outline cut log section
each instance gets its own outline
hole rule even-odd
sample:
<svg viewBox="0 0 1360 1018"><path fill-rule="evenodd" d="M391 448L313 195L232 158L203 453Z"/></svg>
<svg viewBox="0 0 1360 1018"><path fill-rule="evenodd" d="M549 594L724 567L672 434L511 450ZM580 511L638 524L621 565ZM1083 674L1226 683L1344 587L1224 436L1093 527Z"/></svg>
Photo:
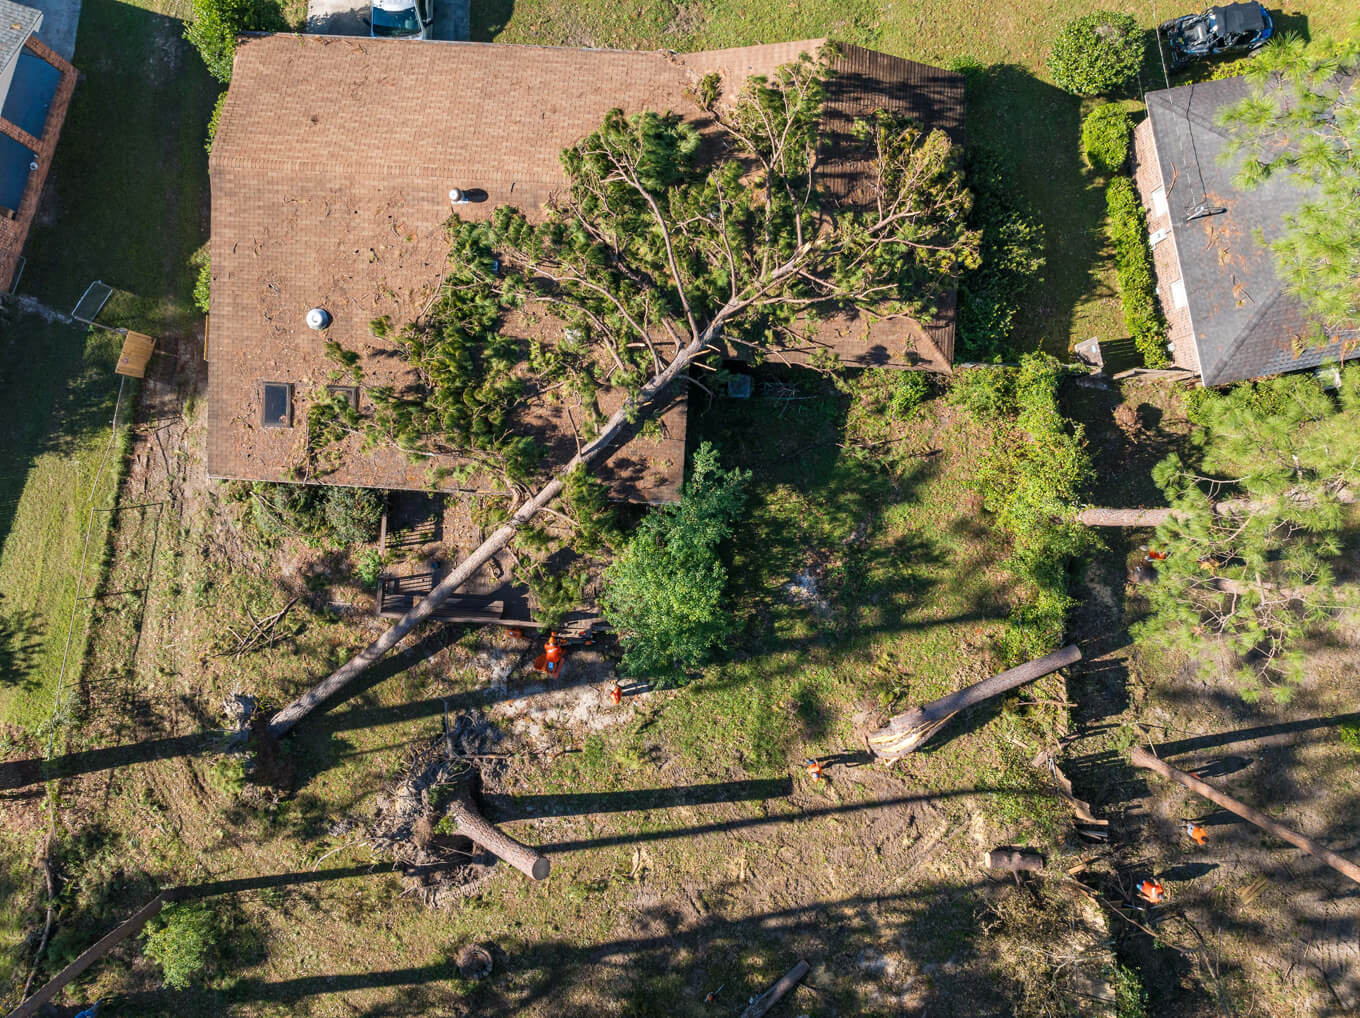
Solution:
<svg viewBox="0 0 1360 1018"><path fill-rule="evenodd" d="M1130 760L1136 766L1150 770L1176 782L1266 831L1314 856L1355 882L1360 884L1360 867L1331 851L1309 838L1277 823L1255 809L1216 789L1195 777L1168 764L1141 747L1131 749Z"/></svg>
<svg viewBox="0 0 1360 1018"><path fill-rule="evenodd" d="M1011 872L1034 872L1042 870L1045 865L1045 859L1043 855L1033 850L1012 848L996 848L985 854L983 863L987 868L1005 870Z"/></svg>
<svg viewBox="0 0 1360 1018"><path fill-rule="evenodd" d="M769 1010L804 978L810 969L808 962L802 959L769 989L753 1000L741 1014L741 1018L762 1018Z"/></svg>
<svg viewBox="0 0 1360 1018"><path fill-rule="evenodd" d="M459 832L480 846L521 871L536 881L546 880L550 871L550 860L532 848L517 841L493 825L480 814L471 796L470 783L461 782L446 811Z"/></svg>
<svg viewBox="0 0 1360 1018"><path fill-rule="evenodd" d="M878 758L889 761L898 759L913 752L934 735L949 719L962 710L1042 677L1081 660L1081 651L1075 646L1068 646L1045 656L1000 673L942 698L892 718L886 726L869 734L866 739L870 751Z"/></svg>
<svg viewBox="0 0 1360 1018"><path fill-rule="evenodd" d="M1155 528L1171 517L1174 510L1167 508L1132 508L1128 509L1101 507L1089 507L1080 511L1077 518L1080 523L1087 526L1139 528Z"/></svg>

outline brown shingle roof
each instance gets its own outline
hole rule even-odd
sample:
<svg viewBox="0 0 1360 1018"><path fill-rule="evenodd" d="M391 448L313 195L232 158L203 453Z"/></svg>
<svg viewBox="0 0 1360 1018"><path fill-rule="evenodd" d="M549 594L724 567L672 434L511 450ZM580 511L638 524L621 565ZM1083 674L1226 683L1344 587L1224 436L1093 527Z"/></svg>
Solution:
<svg viewBox="0 0 1360 1018"><path fill-rule="evenodd" d="M533 215L564 181L558 153L597 127L611 108L672 110L699 120L703 116L685 92L701 74L719 70L730 86L820 48L821 40L685 55L481 44L273 35L242 40L210 161L212 193L212 298L208 398L208 472L219 477L285 480L301 457L308 398L337 367L324 356L324 337L362 354L366 385L405 384L412 378L390 343L370 335L369 321L385 314L396 324L413 320L426 308L445 268L449 188L481 189L487 200L458 208L464 218L484 218L499 204L514 204ZM828 123L880 105L928 117L958 139L962 130L962 80L956 75L852 47L842 47L835 66L846 71L829 104ZM925 329L905 319L875 324L871 337L862 323L830 323L817 338L854 363L927 363L946 371L953 347L952 313ZM636 437L610 460L618 493L654 502L676 497L683 463L686 407L679 397L664 415L661 441ZM328 482L395 488L425 487L428 467L384 446L363 451L352 441ZM259 386L270 380L294 385L294 429L260 428ZM312 306L327 307L334 319L325 337L307 329L302 316ZM575 443L563 411L558 411L550 444ZM829 167L837 166L834 144L827 153Z"/></svg>

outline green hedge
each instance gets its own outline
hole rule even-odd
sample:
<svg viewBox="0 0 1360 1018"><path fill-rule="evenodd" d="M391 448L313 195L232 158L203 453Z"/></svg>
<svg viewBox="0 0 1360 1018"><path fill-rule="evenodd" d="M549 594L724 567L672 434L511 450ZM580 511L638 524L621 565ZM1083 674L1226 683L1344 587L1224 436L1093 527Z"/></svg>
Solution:
<svg viewBox="0 0 1360 1018"><path fill-rule="evenodd" d="M1155 278L1147 238L1145 212L1131 181L1125 177L1117 177L1108 184L1106 192L1109 236L1113 247L1126 327L1149 368L1163 368L1170 363L1166 350L1166 324L1157 302Z"/></svg>
<svg viewBox="0 0 1360 1018"><path fill-rule="evenodd" d="M1096 106L1086 117L1082 126L1082 145L1092 168L1102 175L1110 175L1119 172L1128 160L1132 122L1127 112L1117 104L1107 103Z"/></svg>

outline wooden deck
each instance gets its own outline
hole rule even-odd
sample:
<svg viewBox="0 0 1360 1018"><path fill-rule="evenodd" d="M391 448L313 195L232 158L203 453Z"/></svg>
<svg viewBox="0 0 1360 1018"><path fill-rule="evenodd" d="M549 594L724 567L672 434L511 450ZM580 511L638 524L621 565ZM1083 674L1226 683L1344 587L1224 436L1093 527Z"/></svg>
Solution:
<svg viewBox="0 0 1360 1018"><path fill-rule="evenodd" d="M468 594L454 594L440 605L430 617L439 621L538 628L538 623L526 619L506 617L506 601L491 596ZM399 618L412 608L433 589L435 581L433 573L426 572L412 575L384 577L380 580L377 599L377 615L387 618Z"/></svg>

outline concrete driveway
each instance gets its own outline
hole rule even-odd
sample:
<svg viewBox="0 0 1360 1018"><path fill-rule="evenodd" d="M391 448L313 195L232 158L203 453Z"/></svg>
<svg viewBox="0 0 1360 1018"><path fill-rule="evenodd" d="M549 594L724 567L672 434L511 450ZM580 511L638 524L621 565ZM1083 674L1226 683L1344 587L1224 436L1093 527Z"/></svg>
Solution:
<svg viewBox="0 0 1360 1018"><path fill-rule="evenodd" d="M369 11L369 0L309 0L306 27L308 33L367 36L370 30L365 21ZM470 0L435 0L435 19L433 27L433 39L445 41L467 41L470 29Z"/></svg>

